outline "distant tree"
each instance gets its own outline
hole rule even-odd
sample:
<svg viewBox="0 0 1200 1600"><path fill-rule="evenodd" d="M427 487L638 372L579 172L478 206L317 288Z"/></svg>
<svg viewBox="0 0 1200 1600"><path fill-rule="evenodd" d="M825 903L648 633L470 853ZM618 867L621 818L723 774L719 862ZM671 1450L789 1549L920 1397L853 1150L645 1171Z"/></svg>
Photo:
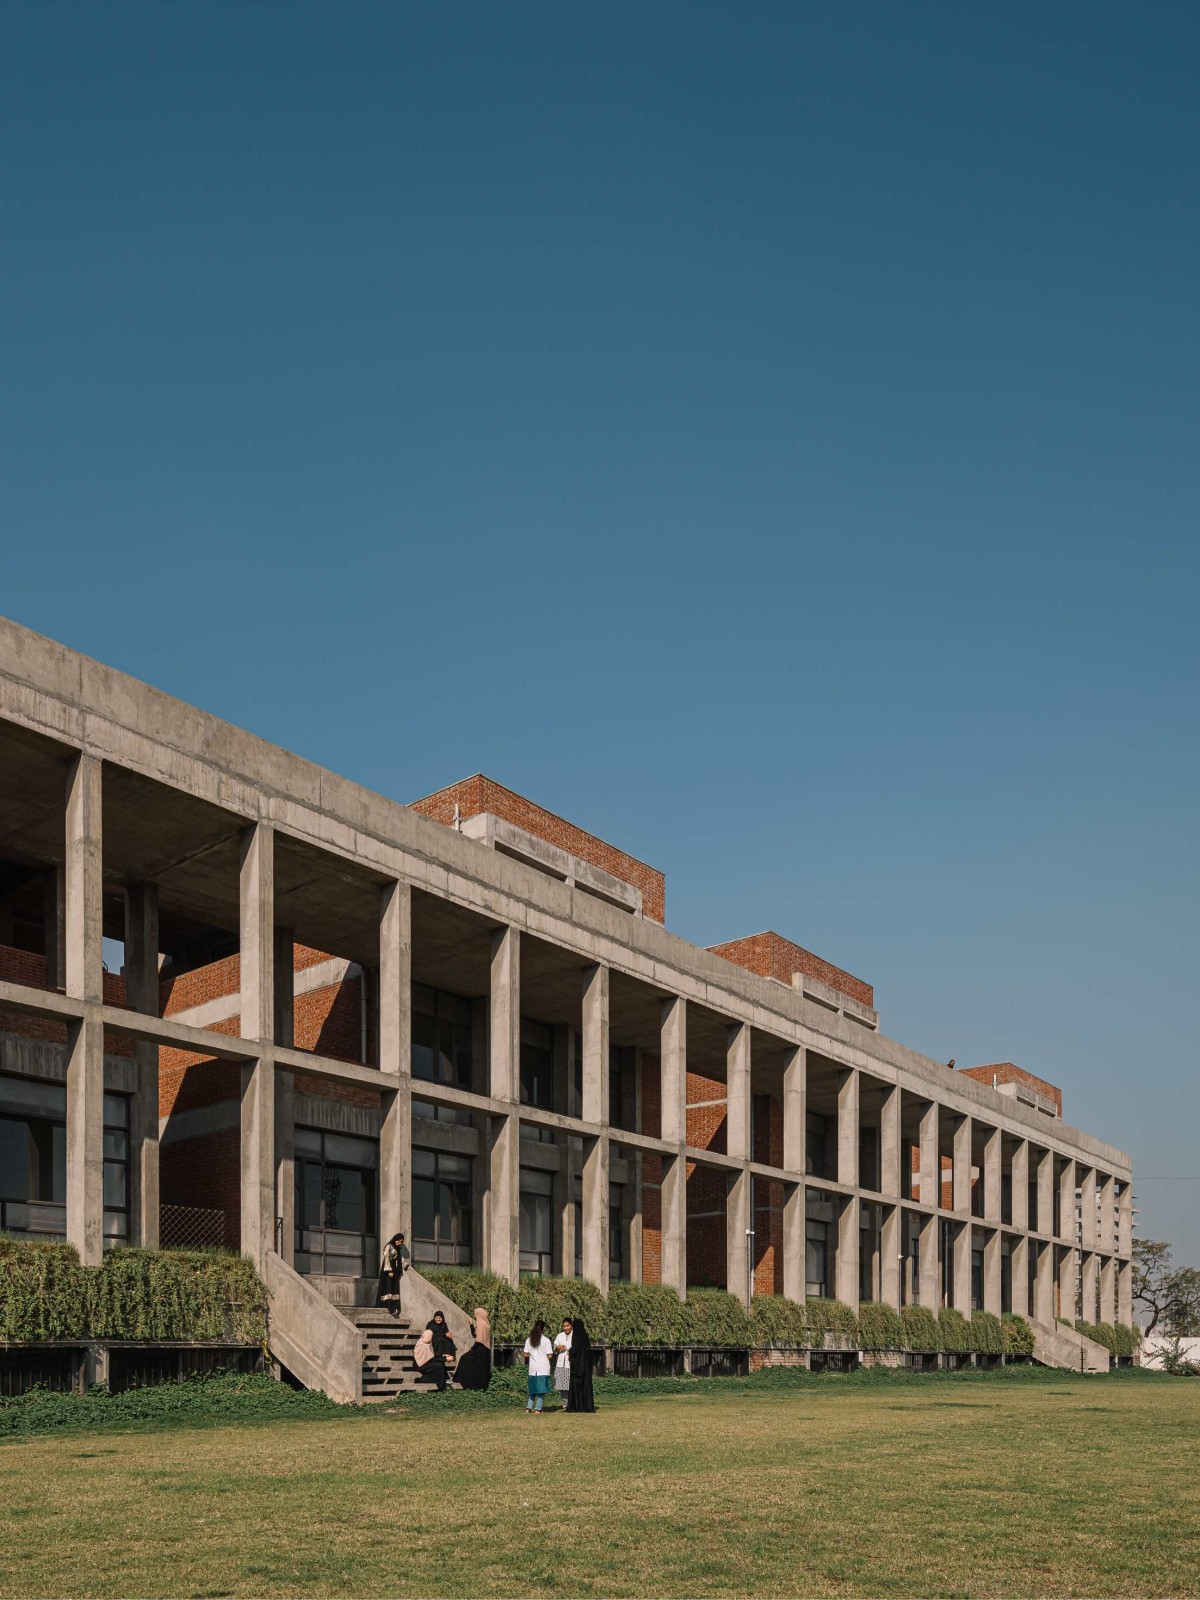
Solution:
<svg viewBox="0 0 1200 1600"><path fill-rule="evenodd" d="M1188 1338L1200 1335L1200 1270L1189 1267L1175 1271L1169 1279L1167 1287L1168 1299L1164 1315L1164 1324L1168 1332L1177 1337Z"/></svg>
<svg viewBox="0 0 1200 1600"><path fill-rule="evenodd" d="M1154 1331L1164 1316L1170 1303L1170 1282L1173 1275L1172 1248L1167 1242L1135 1239L1133 1246L1133 1299L1145 1312L1148 1318L1144 1331L1148 1334Z"/></svg>

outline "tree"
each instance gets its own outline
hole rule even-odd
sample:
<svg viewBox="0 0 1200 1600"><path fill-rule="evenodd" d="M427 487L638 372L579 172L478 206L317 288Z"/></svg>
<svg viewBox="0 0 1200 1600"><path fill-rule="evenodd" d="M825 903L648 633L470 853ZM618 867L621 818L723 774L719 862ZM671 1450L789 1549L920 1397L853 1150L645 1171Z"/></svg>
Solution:
<svg viewBox="0 0 1200 1600"><path fill-rule="evenodd" d="M1173 1274L1171 1246L1167 1242L1135 1239L1133 1245L1132 1289L1134 1301L1144 1309L1149 1318L1144 1330L1146 1334L1153 1332L1166 1313L1170 1300L1170 1285Z"/></svg>
<svg viewBox="0 0 1200 1600"><path fill-rule="evenodd" d="M1171 1276L1167 1284L1168 1301L1164 1315L1164 1324L1168 1332L1177 1337L1189 1338L1200 1335L1200 1270L1190 1267L1177 1270Z"/></svg>

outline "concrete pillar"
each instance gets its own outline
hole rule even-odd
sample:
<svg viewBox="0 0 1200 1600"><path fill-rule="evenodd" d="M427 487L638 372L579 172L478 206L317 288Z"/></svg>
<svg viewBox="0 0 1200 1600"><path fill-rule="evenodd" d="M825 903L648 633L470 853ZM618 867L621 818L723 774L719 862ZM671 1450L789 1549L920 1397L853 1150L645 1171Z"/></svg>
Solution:
<svg viewBox="0 0 1200 1600"><path fill-rule="evenodd" d="M880 1147L880 1191L883 1196L899 1198L902 1192L901 1090L898 1084L885 1089L881 1106Z"/></svg>
<svg viewBox="0 0 1200 1600"><path fill-rule="evenodd" d="M489 1117L486 1258L488 1268L515 1286L519 1280L520 1175L520 933L512 927L496 930L492 936L489 1009L489 1088L492 1098L508 1103L509 1111Z"/></svg>
<svg viewBox="0 0 1200 1600"><path fill-rule="evenodd" d="M1090 1323L1097 1321L1099 1280L1098 1276L1098 1258L1093 1251L1086 1251L1082 1254L1080 1266L1080 1284L1081 1318Z"/></svg>
<svg viewBox="0 0 1200 1600"><path fill-rule="evenodd" d="M240 1029L242 1038L263 1043L262 1054L251 1064L243 1066L241 1077L241 1250L262 1270L266 1256L275 1249L276 1217L274 1028L276 1019L274 975L274 830L271 824L259 823L246 830L242 837L240 883Z"/></svg>
<svg viewBox="0 0 1200 1600"><path fill-rule="evenodd" d="M1014 1314L1027 1318L1030 1314L1029 1275L1030 1250L1037 1248L1026 1235L1014 1240L1010 1257L1011 1309Z"/></svg>
<svg viewBox="0 0 1200 1600"><path fill-rule="evenodd" d="M1055 1318L1055 1256L1056 1246L1051 1242L1045 1241L1037 1247L1034 1317L1044 1324L1053 1325Z"/></svg>
<svg viewBox="0 0 1200 1600"><path fill-rule="evenodd" d="M576 1235L575 1178L581 1177L578 1153L569 1141L563 1140L560 1165L554 1181L554 1245L560 1271L564 1277L574 1277L576 1256L582 1245L582 1238ZM555 1108L569 1115L578 1113L569 1111L574 1070L574 1030L565 1023L552 1027L553 1089L553 1103Z"/></svg>
<svg viewBox="0 0 1200 1600"><path fill-rule="evenodd" d="M787 1171L798 1175L797 1181L785 1183L782 1221L783 1293L786 1298L802 1303L806 1296L806 1188L804 1180L806 1169L806 1056L802 1046L789 1050L785 1058L783 1076L783 1166Z"/></svg>
<svg viewBox="0 0 1200 1600"><path fill-rule="evenodd" d="M1074 1246L1066 1247L1059 1245L1057 1267L1057 1316L1073 1324L1078 1315L1076 1300L1076 1252Z"/></svg>
<svg viewBox="0 0 1200 1600"><path fill-rule="evenodd" d="M901 1207L897 1204L881 1206L882 1218L880 1237L880 1300L898 1311L901 1303L901 1234L902 1214Z"/></svg>
<svg viewBox="0 0 1200 1600"><path fill-rule="evenodd" d="M1010 1172L1011 1218L1012 1226L1024 1233L1030 1229L1029 1203L1030 1149L1027 1139L1019 1139L1014 1146L1011 1159Z"/></svg>
<svg viewBox="0 0 1200 1600"><path fill-rule="evenodd" d="M1118 1229L1116 1253L1125 1256L1132 1255L1132 1233L1133 1229L1132 1218L1132 1194L1131 1179L1123 1182L1118 1204ZM1127 1317L1121 1321L1129 1321Z"/></svg>
<svg viewBox="0 0 1200 1600"><path fill-rule="evenodd" d="M1099 1269L1099 1285L1100 1321L1111 1324L1117 1320L1116 1305L1116 1264L1112 1257L1105 1257L1100 1260Z"/></svg>
<svg viewBox="0 0 1200 1600"><path fill-rule="evenodd" d="M841 1076L838 1092L838 1183L856 1187L859 1183L860 1075L855 1069L848 1069Z"/></svg>
<svg viewBox="0 0 1200 1600"><path fill-rule="evenodd" d="M750 1169L747 1165L737 1172L730 1172L728 1176L726 1207L726 1288L746 1305L750 1302L750 1242L749 1231L752 1225L751 1201L752 1183Z"/></svg>
<svg viewBox="0 0 1200 1600"><path fill-rule="evenodd" d="M1086 1253L1094 1251L1096 1247L1097 1200L1098 1195L1096 1170L1092 1167L1080 1167L1077 1171L1077 1183L1080 1190L1080 1247Z"/></svg>
<svg viewBox="0 0 1200 1600"><path fill-rule="evenodd" d="M953 1224L953 1307L969 1318L972 1312L972 1250L973 1228L969 1220ZM956 1158L955 1164L956 1182L958 1165Z"/></svg>
<svg viewBox="0 0 1200 1600"><path fill-rule="evenodd" d="M857 1308L860 1300L860 1199L856 1196L841 1196L838 1213L838 1238L836 1262L836 1299L853 1308Z"/></svg>
<svg viewBox="0 0 1200 1600"><path fill-rule="evenodd" d="M937 1216L930 1214L920 1216L918 1301L921 1306L936 1312L940 1302L940 1272L939 1249L940 1228Z"/></svg>
<svg viewBox="0 0 1200 1600"><path fill-rule="evenodd" d="M992 1229L985 1233L983 1253L983 1310L999 1316L1002 1310L1002 1268L1001 1264L1002 1236L998 1229Z"/></svg>
<svg viewBox="0 0 1200 1600"><path fill-rule="evenodd" d="M583 1275L607 1295L609 1274L609 1190L610 1186L609 1087L610 1030L609 1019L610 974L607 966L590 966L583 974L582 1014L583 1068L582 1093L584 1120L599 1124L606 1131L585 1141L582 1180L583 1242L582 1257Z"/></svg>
<svg viewBox="0 0 1200 1600"><path fill-rule="evenodd" d="M1059 1175L1058 1183L1059 1199L1059 1218L1058 1237L1070 1241L1073 1250L1077 1243L1076 1204L1075 1195L1077 1183L1077 1173L1074 1161L1067 1160Z"/></svg>
<svg viewBox="0 0 1200 1600"><path fill-rule="evenodd" d="M982 1181L983 1219L997 1227L1002 1221L1002 1136L999 1128L988 1128L985 1134Z"/></svg>
<svg viewBox="0 0 1200 1600"><path fill-rule="evenodd" d="M1037 1185L1037 1214L1035 1231L1048 1238L1054 1234L1054 1161L1053 1153L1047 1150L1041 1149L1035 1152L1037 1167L1036 1177Z"/></svg>
<svg viewBox="0 0 1200 1600"><path fill-rule="evenodd" d="M1126 1325L1131 1325L1133 1321L1133 1295L1132 1262L1128 1260L1118 1261L1116 1268L1117 1286L1117 1306L1116 1315L1119 1322Z"/></svg>
<svg viewBox="0 0 1200 1600"><path fill-rule="evenodd" d="M75 1246L83 1265L99 1265L103 1252L103 1025L97 1010L103 1001L102 918L103 847L102 838L102 767L99 758L82 753L70 764L66 791L64 901L64 984L67 995L88 1005L89 1011L82 1020L68 1025L66 1096L66 1229L68 1242Z"/></svg>
<svg viewBox="0 0 1200 1600"><path fill-rule="evenodd" d="M47 967L47 984L50 989L63 989L65 985L65 923L66 875L64 866L53 866L47 870L43 887L44 948Z"/></svg>
<svg viewBox="0 0 1200 1600"><path fill-rule="evenodd" d="M379 1070L400 1077L400 1089L382 1095L380 1141L380 1241L390 1239L396 1231L404 1232L411 1248L411 1169L412 1113L411 1078L412 1042L412 964L411 887L398 881L384 885L380 895L379 1036Z"/></svg>
<svg viewBox="0 0 1200 1600"><path fill-rule="evenodd" d="M1102 1252L1111 1253L1116 1252L1118 1239L1115 1194L1115 1180L1111 1174L1104 1174L1100 1179L1099 1229L1098 1247Z"/></svg>
<svg viewBox="0 0 1200 1600"><path fill-rule="evenodd" d="M929 1103L921 1116L919 1131L919 1180L920 1200L925 1206L941 1207L941 1172L939 1142L939 1109L937 1103ZM922 1297L922 1304L933 1304L925 1301ZM922 1245L922 1260L924 1260L924 1249Z"/></svg>
<svg viewBox="0 0 1200 1600"><path fill-rule="evenodd" d="M132 1242L149 1249L159 1248L159 1082L157 1046L144 1042L135 1043L136 1087L130 1106L129 1172L131 1185L130 1206ZM142 1015L160 1015L158 983L158 891L155 883L139 882L127 887L125 925L125 988L127 1005Z"/></svg>
<svg viewBox="0 0 1200 1600"><path fill-rule="evenodd" d="M679 1153L675 1158L663 1156L661 1200L662 1225L661 1246L661 1277L663 1284L674 1287L682 1300L686 1294L687 1250L686 1162L683 1152L686 1141L686 1000L673 996L662 1003L660 1033L661 1089L661 1138L676 1147Z"/></svg>
<svg viewBox="0 0 1200 1600"><path fill-rule="evenodd" d="M276 1068L275 1080L276 1247L287 1265L295 1266L295 1138L296 1100L293 1072ZM295 997L294 954L294 933L291 928L276 926L274 933L274 1038L277 1044L291 1048L294 1044Z"/></svg>
<svg viewBox="0 0 1200 1600"><path fill-rule="evenodd" d="M953 1162L952 1181L952 1195L954 1212L970 1216L971 1208L972 1174L972 1119L967 1116L959 1116L955 1123L953 1135L952 1158Z"/></svg>
<svg viewBox="0 0 1200 1600"><path fill-rule="evenodd" d="M746 1304L750 1298L750 1231L753 1226L751 1203L752 1182L750 1173L752 1100L751 1095L751 1030L748 1024L733 1024L727 1030L726 1055L726 1151L729 1156L743 1163L741 1171L730 1175L727 1191L726 1214L726 1288Z"/></svg>

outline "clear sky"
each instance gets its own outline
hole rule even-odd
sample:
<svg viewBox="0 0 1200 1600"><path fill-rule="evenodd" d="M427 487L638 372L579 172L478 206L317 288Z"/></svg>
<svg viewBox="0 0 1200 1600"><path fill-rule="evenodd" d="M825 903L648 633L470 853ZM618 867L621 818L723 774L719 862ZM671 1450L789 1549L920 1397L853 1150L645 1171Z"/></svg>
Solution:
<svg viewBox="0 0 1200 1600"><path fill-rule="evenodd" d="M0 611L404 801L480 768L666 870L668 926L700 944L774 927L874 983L886 1032L942 1060L1013 1060L1063 1086L1068 1119L1134 1153L1141 1230L1200 1265L1200 1076L1197 1071L1198 489L1200 12L1186 4L605 4L8 3L0 23Z"/></svg>

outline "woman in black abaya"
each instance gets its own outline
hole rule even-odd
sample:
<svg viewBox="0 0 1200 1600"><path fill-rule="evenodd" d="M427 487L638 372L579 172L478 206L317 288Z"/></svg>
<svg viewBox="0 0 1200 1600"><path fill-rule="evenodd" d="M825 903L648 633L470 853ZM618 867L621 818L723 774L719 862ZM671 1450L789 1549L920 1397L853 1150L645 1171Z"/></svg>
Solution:
<svg viewBox="0 0 1200 1600"><path fill-rule="evenodd" d="M592 1378L593 1355L591 1343L583 1320L576 1316L572 1321L570 1352L570 1380L567 1408L570 1412L595 1412Z"/></svg>

